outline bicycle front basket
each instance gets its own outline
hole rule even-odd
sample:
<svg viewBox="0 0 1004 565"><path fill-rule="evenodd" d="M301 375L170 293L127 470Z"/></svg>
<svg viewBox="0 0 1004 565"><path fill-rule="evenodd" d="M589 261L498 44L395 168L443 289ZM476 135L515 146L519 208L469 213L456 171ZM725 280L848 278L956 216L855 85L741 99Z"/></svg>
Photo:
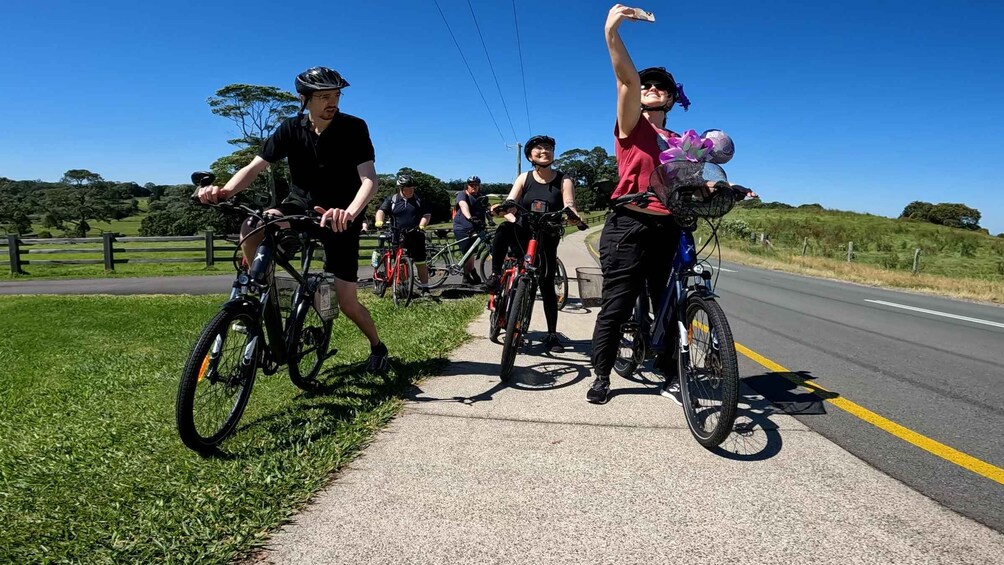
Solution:
<svg viewBox="0 0 1004 565"><path fill-rule="evenodd" d="M729 212L735 204L735 197L730 187L724 169L712 163L681 161L672 161L663 164L654 171L650 180L650 190L656 193L662 203L673 215L685 218L718 218Z"/></svg>

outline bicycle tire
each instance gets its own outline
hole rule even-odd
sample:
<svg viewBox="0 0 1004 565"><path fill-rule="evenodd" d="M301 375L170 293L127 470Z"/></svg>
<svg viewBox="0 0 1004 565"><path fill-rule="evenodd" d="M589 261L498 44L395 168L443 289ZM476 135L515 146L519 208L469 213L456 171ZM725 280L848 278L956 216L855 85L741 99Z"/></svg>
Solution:
<svg viewBox="0 0 1004 565"><path fill-rule="evenodd" d="M259 313L249 305L236 309L221 310L207 323L196 342L183 369L176 400L176 423L180 438L187 447L201 453L211 452L232 433L244 412L254 384L260 350L262 346ZM210 399L220 396L219 408L230 405L221 421L206 427L200 425L201 411L197 414L197 397ZM228 347L228 338L231 334L244 336L243 342L236 347ZM217 358L213 358L213 350L217 350ZM247 351L253 341L253 351ZM234 366L225 364L229 360Z"/></svg>
<svg viewBox="0 0 1004 565"><path fill-rule="evenodd" d="M387 287L387 278L386 257L381 255L379 266L374 269L373 284L373 293L378 297L382 298L385 294Z"/></svg>
<svg viewBox="0 0 1004 565"><path fill-rule="evenodd" d="M678 365L683 406L688 426L698 443L707 448L712 448L721 444L732 432L738 406L739 375L737 357L732 333L723 310L711 296L692 295L687 298L685 327L688 333L689 353L679 355ZM688 366L684 367L684 357L689 360Z"/></svg>
<svg viewBox="0 0 1004 565"><path fill-rule="evenodd" d="M408 257L401 257L396 266L392 281L392 295L395 306L404 307L408 306L411 302L414 283L414 262Z"/></svg>
<svg viewBox="0 0 1004 565"><path fill-rule="evenodd" d="M567 272L562 261L558 257L557 262L557 267L555 275L555 289L557 300L557 306L559 310L563 309L567 303L568 291L569 286L568 281Z"/></svg>
<svg viewBox="0 0 1004 565"><path fill-rule="evenodd" d="M313 302L313 294L294 310L290 331L288 372L291 382L300 389L309 392L315 392L321 387L316 378L327 356L333 324L332 320L324 321L315 308ZM306 365L301 365L300 361L306 361Z"/></svg>
<svg viewBox="0 0 1004 565"><path fill-rule="evenodd" d="M429 281L427 286L431 289L438 288L446 282L451 270L449 251L446 247L429 249L428 252L430 258L427 262Z"/></svg>
<svg viewBox="0 0 1004 565"><path fill-rule="evenodd" d="M526 315L526 310L532 307L532 298L529 282L525 277L521 277L512 298L507 314L506 334L504 340L500 368L501 381L506 382L510 381L514 361L522 342L528 319Z"/></svg>

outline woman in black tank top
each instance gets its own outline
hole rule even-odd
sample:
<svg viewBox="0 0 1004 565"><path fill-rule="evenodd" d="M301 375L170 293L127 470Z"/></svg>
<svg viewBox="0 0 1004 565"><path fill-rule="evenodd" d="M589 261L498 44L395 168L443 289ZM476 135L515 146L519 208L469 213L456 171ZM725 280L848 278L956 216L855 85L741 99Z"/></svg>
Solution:
<svg viewBox="0 0 1004 565"><path fill-rule="evenodd" d="M533 201L540 200L547 202L547 211L556 211L568 206L574 210L574 184L571 178L551 168L554 158L555 143L553 138L546 136L533 136L524 146L525 157L533 164L533 169L518 176L507 198L516 202L528 210ZM548 335L545 339L545 347L552 352L562 352L564 348L556 333L558 310L554 282L557 260L557 248L560 238L556 235L542 236L538 241L538 255L543 266L539 286L544 309ZM492 260L492 273L486 284L490 292L496 292L506 254L511 251L514 256L523 256L531 232L513 214L507 214L506 219L498 228L495 236Z"/></svg>

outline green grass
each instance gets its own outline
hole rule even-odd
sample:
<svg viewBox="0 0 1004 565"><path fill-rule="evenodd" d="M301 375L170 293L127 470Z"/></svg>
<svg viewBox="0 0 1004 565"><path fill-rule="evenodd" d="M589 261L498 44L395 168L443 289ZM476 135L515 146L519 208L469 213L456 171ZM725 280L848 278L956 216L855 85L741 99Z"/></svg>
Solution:
<svg viewBox="0 0 1004 565"><path fill-rule="evenodd" d="M421 303L397 310L386 300L366 300L392 354L394 373L385 380L364 374L358 368L369 352L364 338L344 316L337 321L332 342L341 351L322 371L333 391L323 395L304 395L291 385L283 372L273 377L260 376L237 434L225 443L220 457L203 458L183 447L176 435L173 404L182 364L203 325L217 309L222 297L8 297L0 299L0 360L5 372L0 384L0 428L4 435L0 450L0 562L227 562L249 551L330 479L330 473L346 464L399 409L399 396L414 379L438 372L448 352L466 339L465 326L484 306L476 299L440 304Z"/></svg>

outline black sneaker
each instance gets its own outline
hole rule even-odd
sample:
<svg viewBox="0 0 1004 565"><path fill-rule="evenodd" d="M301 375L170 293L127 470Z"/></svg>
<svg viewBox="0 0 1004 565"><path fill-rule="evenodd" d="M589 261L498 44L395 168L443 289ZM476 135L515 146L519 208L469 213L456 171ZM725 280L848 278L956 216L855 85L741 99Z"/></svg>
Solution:
<svg viewBox="0 0 1004 565"><path fill-rule="evenodd" d="M610 385L609 377L597 376L587 393L586 397L588 402L596 404L603 404L607 402Z"/></svg>
<svg viewBox="0 0 1004 565"><path fill-rule="evenodd" d="M548 333L543 342L546 349L551 352L555 353L559 353L564 351L564 347L556 333Z"/></svg>
<svg viewBox="0 0 1004 565"><path fill-rule="evenodd" d="M486 291L493 294L499 290L499 275L492 273L484 283Z"/></svg>
<svg viewBox="0 0 1004 565"><path fill-rule="evenodd" d="M471 285L478 286L484 283L476 271L471 271L469 274L469 280Z"/></svg>
<svg viewBox="0 0 1004 565"><path fill-rule="evenodd" d="M682 407L682 399L679 378L675 377L668 379L660 392L661 396L668 398L678 405Z"/></svg>
<svg viewBox="0 0 1004 565"><path fill-rule="evenodd" d="M375 347L371 347L371 354L367 362L365 370L373 374L382 375L386 374L389 367L389 354L385 345L381 343Z"/></svg>

